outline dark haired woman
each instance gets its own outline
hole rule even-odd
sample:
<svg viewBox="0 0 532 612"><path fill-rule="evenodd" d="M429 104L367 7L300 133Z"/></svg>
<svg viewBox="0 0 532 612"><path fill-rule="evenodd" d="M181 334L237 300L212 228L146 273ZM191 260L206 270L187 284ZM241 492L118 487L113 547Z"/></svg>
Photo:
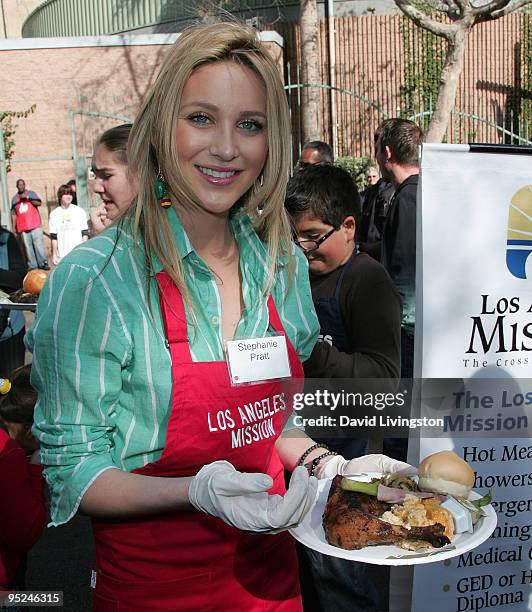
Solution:
<svg viewBox="0 0 532 612"><path fill-rule="evenodd" d="M95 145L92 167L95 178L93 189L100 197L102 202L98 208L90 214L92 229L92 235L96 235L117 221L129 208L136 193L136 187L135 182L129 172L127 156L127 144L132 125L128 123L111 128L102 134Z"/></svg>

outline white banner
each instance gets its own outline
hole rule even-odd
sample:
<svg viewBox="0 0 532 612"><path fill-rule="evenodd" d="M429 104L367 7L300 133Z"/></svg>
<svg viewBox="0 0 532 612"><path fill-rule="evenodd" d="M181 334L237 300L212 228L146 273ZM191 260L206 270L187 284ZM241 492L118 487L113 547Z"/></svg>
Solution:
<svg viewBox="0 0 532 612"><path fill-rule="evenodd" d="M532 610L532 441L530 437L532 412L532 155L473 151L468 146L424 145L418 199L418 250L416 328L416 377L432 388L433 399L445 385L440 379L452 379L451 404L442 437L420 440L419 453L420 458L439 450L451 449L468 461L477 474L475 489L484 494L491 487L499 523L492 537L479 548L449 561L415 567L411 609L415 612L464 612L493 609L507 612Z"/></svg>

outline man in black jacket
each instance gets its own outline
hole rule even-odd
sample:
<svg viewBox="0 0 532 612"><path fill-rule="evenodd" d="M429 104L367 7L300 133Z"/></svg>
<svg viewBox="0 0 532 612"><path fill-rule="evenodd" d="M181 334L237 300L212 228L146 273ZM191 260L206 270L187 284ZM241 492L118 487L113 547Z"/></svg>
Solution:
<svg viewBox="0 0 532 612"><path fill-rule="evenodd" d="M423 137L422 130L413 122L405 119L393 118L382 121L375 134L375 154L383 178L393 183L396 189L389 206L383 230L381 249L381 260L400 294L403 302L401 329L401 377L408 380L413 378L415 313L416 239L416 208L419 167L419 152ZM389 438L384 440L383 448L385 453L397 459L406 460L408 439L402 438Z"/></svg>
<svg viewBox="0 0 532 612"><path fill-rule="evenodd" d="M424 135L421 130L413 121L393 117L382 122L375 135L375 153L383 178L393 183L396 189L391 201L383 230L381 256L381 260L395 284L403 300L402 331L402 377L411 378L413 374L413 344L415 320L415 280L416 258L416 206L419 169L419 150Z"/></svg>
<svg viewBox="0 0 532 612"><path fill-rule="evenodd" d="M381 258L381 245L382 233L386 216L391 199L395 190L395 185L376 174L376 179L361 193L362 207L362 214L360 222L357 229L357 241L360 251L367 253L380 262ZM374 168L370 168L368 172L368 180L372 170Z"/></svg>

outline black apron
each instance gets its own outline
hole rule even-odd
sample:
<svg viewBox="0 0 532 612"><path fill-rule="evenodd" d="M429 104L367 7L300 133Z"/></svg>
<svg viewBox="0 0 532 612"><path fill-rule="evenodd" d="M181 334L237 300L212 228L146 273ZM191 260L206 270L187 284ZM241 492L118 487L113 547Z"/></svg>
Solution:
<svg viewBox="0 0 532 612"><path fill-rule="evenodd" d="M315 297L313 301L320 325L320 341L327 342L342 352L349 353L349 340L341 312L340 299L341 286L345 275L359 253L356 249L344 266L336 284L334 295L330 297ZM360 439L328 437L316 440L328 445L331 449L349 459L367 454L368 441Z"/></svg>

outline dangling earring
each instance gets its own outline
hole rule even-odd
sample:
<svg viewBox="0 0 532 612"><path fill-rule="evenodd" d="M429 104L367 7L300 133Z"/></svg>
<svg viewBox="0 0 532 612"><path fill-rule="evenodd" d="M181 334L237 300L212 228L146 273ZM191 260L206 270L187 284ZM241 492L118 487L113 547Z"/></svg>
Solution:
<svg viewBox="0 0 532 612"><path fill-rule="evenodd" d="M262 187L264 183L264 176L261 172L261 174L259 178L259 185Z"/></svg>
<svg viewBox="0 0 532 612"><path fill-rule="evenodd" d="M172 204L170 197L167 190L167 185L162 174L161 170L159 168L157 178L154 184L154 189L155 193L160 205L164 208L169 208Z"/></svg>

